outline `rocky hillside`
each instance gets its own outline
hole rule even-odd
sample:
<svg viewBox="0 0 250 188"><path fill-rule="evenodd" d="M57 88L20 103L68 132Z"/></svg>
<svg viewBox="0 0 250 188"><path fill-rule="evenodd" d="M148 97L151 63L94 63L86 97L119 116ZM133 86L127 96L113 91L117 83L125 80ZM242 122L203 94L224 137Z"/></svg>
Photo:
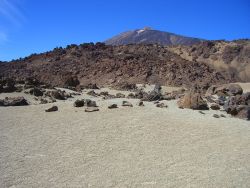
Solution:
<svg viewBox="0 0 250 188"><path fill-rule="evenodd" d="M79 84L95 83L101 85L116 85L122 82L135 83L158 83L164 85L172 85L177 86L184 85L189 86L196 83L206 85L239 81L244 82L250 82L250 40L239 40L230 42L220 41L205 41L201 43L189 46L164 46L148 44L140 44L113 46L102 43L93 44L93 43L78 45L70 45L65 48L56 48L52 51L40 54L34 54L28 57L7 63L0 63L0 77L14 77L20 79L30 77L35 77L46 83L56 86L63 86L68 83L68 79L79 80Z"/></svg>
<svg viewBox="0 0 250 188"><path fill-rule="evenodd" d="M30 77L35 77L44 82L56 86L73 85L95 83L99 85L118 85L123 82L132 83L157 83L163 85L168 85L179 86L184 85L188 86L196 83L204 85L210 85L214 83L222 83L239 81L238 77L226 71L218 71L209 64L184 58L171 48L158 45L147 45L143 44L115 46L108 46L102 43L93 44L93 43L78 45L70 45L65 48L56 48L52 51L40 54L34 54L28 57L7 63L0 64L0 77L11 77L19 79Z"/></svg>
<svg viewBox="0 0 250 188"><path fill-rule="evenodd" d="M199 43L203 40L195 38L180 36L182 35L177 35L173 33L165 32L151 29L151 28L146 27L144 28L125 32L113 37L113 38L106 40L105 43L109 45L116 45L137 44L150 44L171 45L190 45L194 44Z"/></svg>
<svg viewBox="0 0 250 188"><path fill-rule="evenodd" d="M246 81L250 82L250 40L237 40L229 42L223 41L205 41L201 43L190 46L181 46L169 47L168 50L189 61L192 61L200 63L205 63L218 71L225 71L234 76L237 80L242 81Z"/></svg>

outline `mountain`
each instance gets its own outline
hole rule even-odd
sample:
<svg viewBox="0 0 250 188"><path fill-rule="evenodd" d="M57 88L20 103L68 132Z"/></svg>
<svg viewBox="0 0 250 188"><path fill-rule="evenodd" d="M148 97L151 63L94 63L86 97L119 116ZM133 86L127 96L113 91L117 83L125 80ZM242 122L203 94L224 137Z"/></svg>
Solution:
<svg viewBox="0 0 250 188"><path fill-rule="evenodd" d="M167 32L155 30L148 27L144 27L146 28L130 31L124 32L105 41L106 45L118 45L135 44L139 44L143 43L144 44L151 44L170 45L190 45L199 43L199 42L203 41L202 39L187 37Z"/></svg>

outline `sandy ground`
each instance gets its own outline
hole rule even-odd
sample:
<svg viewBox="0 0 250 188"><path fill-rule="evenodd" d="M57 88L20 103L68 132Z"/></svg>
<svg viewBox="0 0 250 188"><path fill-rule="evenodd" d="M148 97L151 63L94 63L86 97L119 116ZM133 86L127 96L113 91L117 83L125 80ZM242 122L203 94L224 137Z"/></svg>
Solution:
<svg viewBox="0 0 250 188"><path fill-rule="evenodd" d="M0 187L21 187L25 188L34 187L139 187L249 187L250 183L250 122L230 117L227 113L225 118L212 118L213 113L226 114L219 111L205 111L204 115L196 111L185 109L178 109L175 101L164 101L169 107L163 109L155 107L154 103L145 103L145 107L120 107L122 99L103 100L99 98L95 99L100 107L100 112L85 113L83 108L73 108L75 98L67 101L53 103L59 107L59 112L45 113L44 110L53 105L51 104L0 108ZM107 106L113 103L119 104L119 108L110 110ZM138 100L129 99L134 105ZM85 94L81 96L76 98L86 98ZM5 96L1 93L0 98Z"/></svg>

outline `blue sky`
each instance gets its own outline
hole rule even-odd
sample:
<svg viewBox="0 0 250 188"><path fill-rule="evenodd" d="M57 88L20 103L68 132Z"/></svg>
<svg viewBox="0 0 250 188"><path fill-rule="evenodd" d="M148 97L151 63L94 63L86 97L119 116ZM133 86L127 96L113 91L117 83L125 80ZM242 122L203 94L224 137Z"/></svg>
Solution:
<svg viewBox="0 0 250 188"><path fill-rule="evenodd" d="M124 31L141 28L145 26L149 26L155 29L171 32L187 36L197 37L207 39L225 39L229 40L241 38L250 38L250 0L154 0L0 0L0 60L4 61L26 56L32 53L37 53L47 51L59 46L65 46L73 43L78 44L93 41L93 42L102 41Z"/></svg>

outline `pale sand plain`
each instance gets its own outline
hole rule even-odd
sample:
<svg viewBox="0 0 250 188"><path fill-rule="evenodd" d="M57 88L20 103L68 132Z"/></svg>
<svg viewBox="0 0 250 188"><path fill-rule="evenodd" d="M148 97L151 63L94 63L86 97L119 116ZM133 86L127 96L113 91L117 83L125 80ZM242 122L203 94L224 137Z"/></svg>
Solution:
<svg viewBox="0 0 250 188"><path fill-rule="evenodd" d="M158 108L152 103L146 102L144 107L136 106L137 99L125 99L134 104L134 107L121 107L122 99L116 99L104 100L100 98L94 98L85 94L66 101L60 101L52 104L36 105L31 96L20 93L0 94L0 98L7 96L17 96L24 95L33 105L22 107L0 107L0 187L24 188L37 187L143 187L249 187L250 183L250 122L248 121L234 118L222 111L204 111L205 115L189 109L179 109L175 101L164 101L169 108ZM88 113L84 112L84 108L73 108L73 102L78 98L86 98L95 99L100 108L98 112ZM44 113L46 108L56 105L60 108L58 112ZM115 109L107 109L108 105L114 103L118 104L119 108ZM213 114L224 114L227 118L213 118ZM250 90L250 85L243 84L245 91ZM103 89L115 93L119 92ZM172 88L164 88L168 91Z"/></svg>

